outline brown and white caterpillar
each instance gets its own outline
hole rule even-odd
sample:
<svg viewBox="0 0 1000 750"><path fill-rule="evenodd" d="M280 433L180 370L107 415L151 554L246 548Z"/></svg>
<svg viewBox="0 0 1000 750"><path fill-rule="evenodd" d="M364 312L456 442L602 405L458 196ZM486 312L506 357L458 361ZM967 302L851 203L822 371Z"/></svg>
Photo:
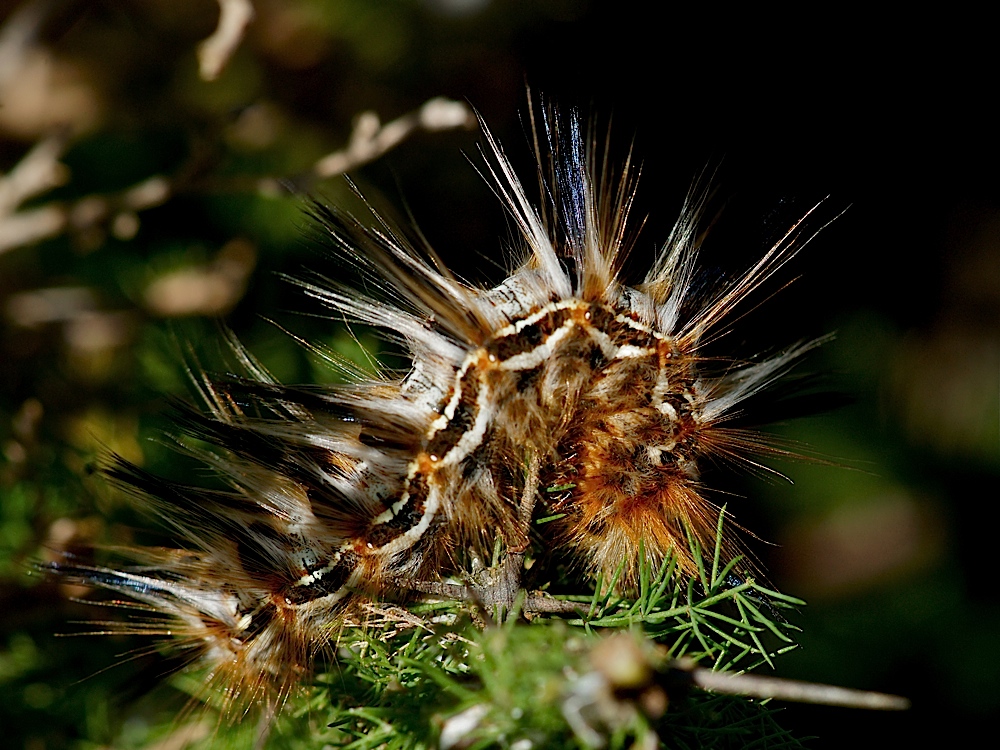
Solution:
<svg viewBox="0 0 1000 750"><path fill-rule="evenodd" d="M208 683L223 685L231 706L279 705L336 638L342 618L366 601L392 600L447 575L468 576L472 558L487 558L498 542L512 551L536 544L542 554L565 557L606 582L619 570L624 588L636 584L642 550L656 563L673 553L683 574L697 570L688 537L713 547L718 513L698 479L703 456L753 460L764 439L729 424L743 401L776 381L811 344L801 344L756 362L704 363L703 342L752 291L783 266L808 237L803 219L743 274L707 294L692 295L701 197L693 196L642 282L628 287L620 276L628 241L635 180L627 167L617 182L600 172L603 157L586 139L579 117L545 110L536 140L542 204L534 207L505 154L487 131L488 169L496 192L516 224L522 242L511 251L513 272L493 288L480 288L455 278L437 259L418 252L384 222L372 230L325 207L315 210L337 251L379 294L322 279L298 283L342 317L380 327L405 346L413 365L406 374L322 387L282 386L237 345L247 376L199 382L208 409L184 411L181 427L213 449L190 447L228 486L213 490L167 481L119 460L106 472L172 527L185 548L132 550L133 567L97 567L65 560L52 566L57 574L127 596L148 619L122 626L127 631L167 636L209 670ZM554 519L541 540L528 533L534 506Z"/></svg>

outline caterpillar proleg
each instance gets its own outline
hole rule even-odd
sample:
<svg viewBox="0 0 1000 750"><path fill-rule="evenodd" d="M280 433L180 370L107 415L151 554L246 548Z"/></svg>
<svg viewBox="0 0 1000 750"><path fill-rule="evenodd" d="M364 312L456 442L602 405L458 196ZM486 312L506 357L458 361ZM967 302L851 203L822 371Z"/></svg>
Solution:
<svg viewBox="0 0 1000 750"><path fill-rule="evenodd" d="M166 636L209 669L209 682L223 686L233 712L255 703L278 707L336 640L339 623L370 601L400 601L446 576L470 577L472 559L488 559L494 547L567 559L589 575L630 588L637 584L642 554L658 564L672 553L683 576L697 571L690 538L712 549L719 514L698 477L704 457L754 461L765 440L730 424L744 400L773 384L815 342L799 344L754 362L707 363L702 345L746 298L785 264L810 236L803 218L743 274L699 295L692 294L703 195L695 192L642 282L628 286L621 273L629 242L635 173L627 165L618 181L610 179L578 116L542 110L536 139L542 202L535 206L497 141L485 130L488 177L519 233L508 278L487 289L460 280L435 259L414 249L384 222L371 229L323 205L314 210L335 251L367 280L365 289L316 277L297 283L341 317L379 327L404 346L412 362L409 372L334 386L298 387L279 384L237 344L246 376L198 381L208 408L183 410L181 428L214 448L188 448L226 482L223 491L169 482L119 460L106 473L171 526L184 549L133 549L129 567L97 567L66 560L51 566L60 575L129 597L147 620L122 629ZM551 518L542 537L529 531L539 513Z"/></svg>

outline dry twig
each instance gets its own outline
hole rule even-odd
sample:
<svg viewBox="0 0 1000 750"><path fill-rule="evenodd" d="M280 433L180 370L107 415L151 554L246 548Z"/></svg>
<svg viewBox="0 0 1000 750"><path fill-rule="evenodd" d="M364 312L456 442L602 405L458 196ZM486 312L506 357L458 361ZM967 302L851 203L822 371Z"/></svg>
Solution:
<svg viewBox="0 0 1000 750"><path fill-rule="evenodd" d="M107 228L117 237L128 240L138 230L138 213L163 204L177 193L198 191L231 192L254 190L262 194L273 196L285 193L286 177L244 178L222 181L191 177L200 170L186 167L179 170L176 176L154 175L120 192L90 195L70 202L55 201L21 211L16 210L23 201L66 181L68 172L58 161L66 146L64 137L52 136L35 146L12 171L0 179L0 252L56 237L64 232L82 233ZM375 112L365 112L357 117L346 148L322 157L303 175L292 181L307 188L315 181L332 177L373 161L397 146L417 131L433 132L475 126L475 117L465 103L438 97L430 100L416 110L382 125Z"/></svg>
<svg viewBox="0 0 1000 750"><path fill-rule="evenodd" d="M254 17L254 10L249 0L218 0L220 11L218 23L214 32L198 46L199 71L202 79L209 81L216 80L241 42L246 28Z"/></svg>

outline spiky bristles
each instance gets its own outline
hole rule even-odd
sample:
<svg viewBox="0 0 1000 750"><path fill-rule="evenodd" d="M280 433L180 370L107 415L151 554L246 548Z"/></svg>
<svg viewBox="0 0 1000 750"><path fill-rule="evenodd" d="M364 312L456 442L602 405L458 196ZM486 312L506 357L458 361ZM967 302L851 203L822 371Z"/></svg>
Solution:
<svg viewBox="0 0 1000 750"><path fill-rule="evenodd" d="M243 379L199 381L207 410L185 409L181 423L190 434L215 446L212 450L189 448L224 479L229 489L212 491L168 482L119 460L108 473L166 521L186 543L186 550L145 550L135 553L140 566L122 570L66 564L52 566L60 574L131 597L154 621L133 631L172 633L201 656L236 707L257 702L279 705L337 635L339 624L365 601L399 599L444 575L468 576L470 560L488 558L496 545L572 560L589 573L633 587L644 553L657 564L672 553L682 574L696 574L690 539L712 549L718 512L698 480L702 457L754 460L762 439L728 424L741 402L771 384L811 343L756 362L705 370L702 343L745 297L782 266L802 244L799 223L744 274L697 302L691 298L701 197L693 196L642 284L628 287L619 276L627 245L634 181L628 169L616 184L600 173L576 115L564 118L546 109L539 125L546 148L538 148L543 204L534 209L505 155L487 131L487 163L495 189L521 232L523 256L507 279L487 290L456 279L437 260L423 257L384 222L372 229L321 205L313 211L340 253L380 294L325 280L299 282L306 292L328 304L338 315L380 327L406 347L413 365L406 377L358 378L350 385L298 388L278 384L236 344L247 373ZM529 532L533 510L554 517L541 538Z"/></svg>

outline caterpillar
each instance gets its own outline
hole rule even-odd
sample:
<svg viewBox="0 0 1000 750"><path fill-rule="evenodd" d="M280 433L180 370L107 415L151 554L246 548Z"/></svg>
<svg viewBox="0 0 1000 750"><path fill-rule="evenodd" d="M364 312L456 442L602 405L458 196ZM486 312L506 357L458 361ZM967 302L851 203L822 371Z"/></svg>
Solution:
<svg viewBox="0 0 1000 750"><path fill-rule="evenodd" d="M246 372L240 377L197 379L206 408L183 408L179 427L199 443L185 447L223 479L223 490L171 482L119 459L105 473L165 522L184 543L181 549L144 548L127 551L131 564L105 568L66 558L50 566L57 575L126 596L145 620L122 624L123 631L168 636L190 661L208 667L206 685L221 685L233 713L255 704L278 708L335 641L338 625L369 601L401 600L448 575L469 577L473 560L487 559L497 545L515 554L533 545L544 555L567 559L591 577L635 587L643 554L656 564L674 554L680 574L694 576L698 563L688 539L713 547L719 513L699 479L699 463L720 457L754 463L765 439L731 423L744 401L774 383L814 342L800 343L756 362L706 362L704 342L745 298L786 264L810 237L805 216L744 273L709 292L693 293L703 191L692 191L677 223L641 283L627 285L621 271L629 243L636 172L629 164L612 180L579 115L544 108L534 129L542 203L533 205L503 150L484 126L487 176L519 233L508 278L488 289L459 280L432 254L419 252L385 221L372 227L320 203L312 210L337 255L359 272L363 286L314 277L295 282L339 316L378 327L404 347L412 363L407 373L354 378L349 384L310 387L281 385L234 340L233 346ZM529 531L539 513L549 518L543 539Z"/></svg>

